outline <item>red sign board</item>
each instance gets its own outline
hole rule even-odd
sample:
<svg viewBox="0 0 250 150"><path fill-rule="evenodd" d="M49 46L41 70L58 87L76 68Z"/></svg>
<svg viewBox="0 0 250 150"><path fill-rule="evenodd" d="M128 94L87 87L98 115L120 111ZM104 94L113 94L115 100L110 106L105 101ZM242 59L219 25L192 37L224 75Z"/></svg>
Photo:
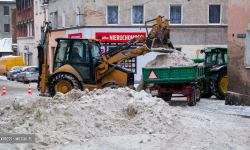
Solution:
<svg viewBox="0 0 250 150"><path fill-rule="evenodd" d="M68 34L68 38L82 38L82 33L75 33L73 34Z"/></svg>
<svg viewBox="0 0 250 150"><path fill-rule="evenodd" d="M132 38L137 37L146 37L146 33L144 32L131 32L133 33L127 32L96 32L95 34L95 38L97 39L101 39L101 42L127 42L131 40Z"/></svg>

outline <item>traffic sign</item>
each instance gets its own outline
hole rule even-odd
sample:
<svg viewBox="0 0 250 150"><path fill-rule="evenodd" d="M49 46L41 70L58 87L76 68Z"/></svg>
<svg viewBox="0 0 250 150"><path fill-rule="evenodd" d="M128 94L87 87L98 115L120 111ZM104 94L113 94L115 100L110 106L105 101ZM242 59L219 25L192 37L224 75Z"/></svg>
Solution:
<svg viewBox="0 0 250 150"><path fill-rule="evenodd" d="M152 70L151 71L148 76L148 79L157 79L158 77L155 72L156 71Z"/></svg>

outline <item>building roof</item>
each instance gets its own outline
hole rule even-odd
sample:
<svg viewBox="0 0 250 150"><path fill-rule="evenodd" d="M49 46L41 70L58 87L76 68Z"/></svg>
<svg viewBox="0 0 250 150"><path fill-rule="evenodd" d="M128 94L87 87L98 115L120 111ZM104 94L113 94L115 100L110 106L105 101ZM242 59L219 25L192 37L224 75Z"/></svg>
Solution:
<svg viewBox="0 0 250 150"><path fill-rule="evenodd" d="M4 38L0 40L0 52L13 52L12 49L12 38Z"/></svg>

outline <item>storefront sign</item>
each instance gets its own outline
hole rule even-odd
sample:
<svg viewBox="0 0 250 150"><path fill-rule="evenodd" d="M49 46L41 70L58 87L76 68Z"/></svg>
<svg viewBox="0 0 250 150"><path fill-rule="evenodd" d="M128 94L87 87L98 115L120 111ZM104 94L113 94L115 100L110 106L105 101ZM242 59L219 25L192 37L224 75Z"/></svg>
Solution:
<svg viewBox="0 0 250 150"><path fill-rule="evenodd" d="M68 34L68 38L82 38L82 33L75 33L73 34Z"/></svg>
<svg viewBox="0 0 250 150"><path fill-rule="evenodd" d="M137 37L146 37L146 33L144 32L135 32L131 33L125 32L126 33L122 32L96 32L95 34L95 38L97 39L101 39L101 42L127 42L131 40L132 38Z"/></svg>

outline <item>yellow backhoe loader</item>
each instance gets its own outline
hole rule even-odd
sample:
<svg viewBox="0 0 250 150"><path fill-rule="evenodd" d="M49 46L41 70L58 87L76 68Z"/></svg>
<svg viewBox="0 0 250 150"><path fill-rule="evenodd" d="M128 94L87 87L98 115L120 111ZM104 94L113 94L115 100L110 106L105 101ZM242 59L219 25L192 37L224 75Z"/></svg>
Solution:
<svg viewBox="0 0 250 150"><path fill-rule="evenodd" d="M92 90L95 88L102 88L109 87L114 88L125 87L134 88L134 73L117 66L122 61L154 51L154 52L169 53L174 51L174 47L169 39L169 32L170 34L169 24L167 19L162 22L163 17L159 16L155 19L144 22L147 30L147 22L156 21L147 37L135 37L128 42L124 43L115 50L106 52L101 55L100 44L100 40L96 39L78 39L60 38L54 39L57 41L57 45L53 65L53 73L49 74L47 61L48 55L47 51L49 39L50 27L50 22L45 22L42 31L41 41L38 46L39 68L39 75L38 90L40 91L40 95L45 96L54 96L58 92L66 93L74 89L79 89L83 90L87 89ZM139 41L144 43L140 48L130 49L130 46Z"/></svg>

